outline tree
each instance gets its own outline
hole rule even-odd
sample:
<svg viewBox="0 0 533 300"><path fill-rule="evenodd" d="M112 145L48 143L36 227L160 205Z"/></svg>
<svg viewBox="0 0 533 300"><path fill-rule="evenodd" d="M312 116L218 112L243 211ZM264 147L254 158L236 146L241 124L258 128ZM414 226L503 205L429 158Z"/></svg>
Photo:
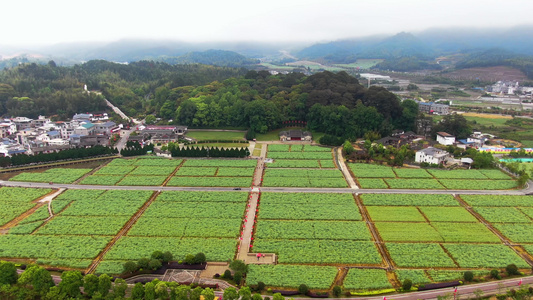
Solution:
<svg viewBox="0 0 533 300"><path fill-rule="evenodd" d="M155 124L156 120L156 117L153 115L147 115L145 119L145 123L148 125L152 125Z"/></svg>
<svg viewBox="0 0 533 300"><path fill-rule="evenodd" d="M21 274L17 282L22 285L31 285L36 293L44 297L49 290L49 288L54 286L53 280L49 271L39 266L35 265L30 265L32 266L27 267L25 271Z"/></svg>
<svg viewBox="0 0 533 300"><path fill-rule="evenodd" d="M200 252L195 255L194 262L197 264L205 263L206 262L206 258L205 254Z"/></svg>
<svg viewBox="0 0 533 300"><path fill-rule="evenodd" d="M83 277L80 271L67 271L62 273L61 277L61 281L58 286L61 292L72 298L76 298L81 297L81 293L80 288L83 284Z"/></svg>
<svg viewBox="0 0 533 300"><path fill-rule="evenodd" d="M231 278L233 277L231 271L228 269L227 269L224 271L223 278L229 279L233 279Z"/></svg>
<svg viewBox="0 0 533 300"><path fill-rule="evenodd" d="M153 282L149 282L145 284L144 289L144 299L147 300L155 300L156 298L155 288L155 284Z"/></svg>
<svg viewBox="0 0 533 300"><path fill-rule="evenodd" d="M280 294L282 293L275 293L274 295L273 293L273 298L271 299L276 300L285 300L285 297Z"/></svg>
<svg viewBox="0 0 533 300"><path fill-rule="evenodd" d="M111 282L112 278L108 275L107 274L103 274L99 276L98 281L98 292L104 297L106 297L108 294L111 288L112 283Z"/></svg>
<svg viewBox="0 0 533 300"><path fill-rule="evenodd" d="M350 141L346 140L344 143L343 148L344 151L347 156L348 156L354 151L354 147L352 145Z"/></svg>
<svg viewBox="0 0 533 300"><path fill-rule="evenodd" d="M0 261L0 284L4 284L11 285L16 283L18 278L17 270L15 264L11 263L13 262Z"/></svg>
<svg viewBox="0 0 533 300"><path fill-rule="evenodd" d="M301 284L298 288L298 292L303 295L306 295L309 291L309 289L307 285L305 284Z"/></svg>
<svg viewBox="0 0 533 300"><path fill-rule="evenodd" d="M495 269L494 269L490 271L490 274L491 278L495 279L499 279L497 280L501 279L501 277L499 273L499 270Z"/></svg>
<svg viewBox="0 0 533 300"><path fill-rule="evenodd" d="M256 293L252 296L252 300L263 300L263 297L260 295L262 294Z"/></svg>
<svg viewBox="0 0 533 300"><path fill-rule="evenodd" d="M409 279L405 279L402 284L402 289L405 291L410 291L412 286L412 281Z"/></svg>
<svg viewBox="0 0 533 300"><path fill-rule="evenodd" d="M407 90L410 91L418 90L420 88L415 84L409 83L407 87Z"/></svg>
<svg viewBox="0 0 533 300"><path fill-rule="evenodd" d="M156 270L162 267L162 264L160 260L156 259L151 259L149 262L149 269L154 270Z"/></svg>
<svg viewBox="0 0 533 300"><path fill-rule="evenodd" d="M241 285L240 284L242 280L242 273L240 271L236 271L233 276L233 279L237 285Z"/></svg>
<svg viewBox="0 0 533 300"><path fill-rule="evenodd" d="M454 136L458 139L463 139L468 137L472 132L471 128L464 116L456 114L451 114L443 117L443 119L438 124L434 126L433 131L433 136L437 132L446 132Z"/></svg>
<svg viewBox="0 0 533 300"><path fill-rule="evenodd" d="M509 276L516 275L520 275L520 271L519 273L517 266L514 264L510 264L506 266L506 271Z"/></svg>
<svg viewBox="0 0 533 300"><path fill-rule="evenodd" d="M204 300L214 300L215 296L214 291L210 288L205 288L201 293L201 294L204 298Z"/></svg>
<svg viewBox="0 0 533 300"><path fill-rule="evenodd" d="M162 262L167 263L173 260L173 254L169 251L165 251L162 256Z"/></svg>
<svg viewBox="0 0 533 300"><path fill-rule="evenodd" d="M158 282L155 286L155 293L157 298L160 299L168 299L169 297L168 291L168 287L166 283L164 282Z"/></svg>
<svg viewBox="0 0 533 300"><path fill-rule="evenodd" d="M144 289L145 289L143 284L138 282L139 283L136 283L132 290L131 298L140 300L144 298Z"/></svg>
<svg viewBox="0 0 533 300"><path fill-rule="evenodd" d="M134 272L137 271L138 267L136 263L132 261L127 261L123 266L123 273L129 274Z"/></svg>
<svg viewBox="0 0 533 300"><path fill-rule="evenodd" d="M93 274L87 274L84 278L83 286L84 288L84 293L89 297L93 297L94 293L98 291L99 278L95 275Z"/></svg>
<svg viewBox="0 0 533 300"><path fill-rule="evenodd" d="M115 298L119 297L124 299L126 291L128 287L128 286L125 280L121 278L117 278L114 283L113 288L113 293Z"/></svg>
<svg viewBox="0 0 533 300"><path fill-rule="evenodd" d="M189 300L200 300L201 297L200 297L203 290L202 288L198 286L199 287L194 288L190 293Z"/></svg>
<svg viewBox="0 0 533 300"><path fill-rule="evenodd" d="M245 273L247 272L248 268L244 261L240 260L235 260L230 263L229 268L235 272L239 271L244 274Z"/></svg>
<svg viewBox="0 0 533 300"><path fill-rule="evenodd" d="M151 254L151 258L153 259L162 260L163 256L163 252L161 251L155 251Z"/></svg>
<svg viewBox="0 0 533 300"><path fill-rule="evenodd" d="M243 288L239 289L238 293L240 297L240 300L251 300L252 298L252 296L250 288L246 286L247 287L241 287Z"/></svg>
<svg viewBox="0 0 533 300"><path fill-rule="evenodd" d="M265 283L261 281L259 281L257 285L257 291L260 291L264 290L265 286Z"/></svg>
<svg viewBox="0 0 533 300"><path fill-rule="evenodd" d="M223 299L226 300L236 300L240 297L239 296L236 289L233 287L228 287L230 288L226 288L223 293Z"/></svg>
<svg viewBox="0 0 533 300"><path fill-rule="evenodd" d="M467 272L464 272L464 276L463 276L465 280L465 281L470 282L473 280L474 276L473 272L469 271L465 271Z"/></svg>
<svg viewBox="0 0 533 300"><path fill-rule="evenodd" d="M474 155L473 159L474 163L473 161L472 167L479 169L482 168L490 168L494 167L495 160L493 156L490 152L478 152Z"/></svg>
<svg viewBox="0 0 533 300"><path fill-rule="evenodd" d="M341 296L342 292L342 287L338 286L335 286L332 291L334 296L337 297L337 298Z"/></svg>
<svg viewBox="0 0 533 300"><path fill-rule="evenodd" d="M138 260L137 265L139 269L145 269L143 270L149 269L149 267L150 259L146 258L142 258Z"/></svg>

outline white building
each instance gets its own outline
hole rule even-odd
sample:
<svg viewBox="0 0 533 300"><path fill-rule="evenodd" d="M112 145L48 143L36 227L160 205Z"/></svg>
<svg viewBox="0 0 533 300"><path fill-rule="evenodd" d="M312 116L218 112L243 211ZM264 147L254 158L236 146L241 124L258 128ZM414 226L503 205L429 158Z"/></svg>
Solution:
<svg viewBox="0 0 533 300"><path fill-rule="evenodd" d="M432 147L428 147L428 148L417 151L415 157L415 162L419 163L440 164L444 163L446 160L450 155L447 151L442 150Z"/></svg>
<svg viewBox="0 0 533 300"><path fill-rule="evenodd" d="M436 140L439 144L446 145L453 145L455 142L455 137L445 132L437 132L436 139Z"/></svg>

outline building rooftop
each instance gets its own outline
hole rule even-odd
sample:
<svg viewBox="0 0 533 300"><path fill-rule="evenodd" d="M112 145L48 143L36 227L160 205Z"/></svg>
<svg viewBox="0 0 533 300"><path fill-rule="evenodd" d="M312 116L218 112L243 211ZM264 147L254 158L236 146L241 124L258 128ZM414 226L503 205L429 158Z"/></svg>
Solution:
<svg viewBox="0 0 533 300"><path fill-rule="evenodd" d="M454 137L454 136L448 133L444 132L437 132L437 135L439 135L443 137Z"/></svg>

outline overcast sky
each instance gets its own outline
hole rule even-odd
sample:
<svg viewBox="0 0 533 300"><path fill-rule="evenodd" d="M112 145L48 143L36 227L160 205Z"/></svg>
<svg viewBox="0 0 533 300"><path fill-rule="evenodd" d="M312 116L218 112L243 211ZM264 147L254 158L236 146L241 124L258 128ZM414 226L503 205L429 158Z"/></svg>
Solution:
<svg viewBox="0 0 533 300"><path fill-rule="evenodd" d="M0 45L22 45L53 44L63 42L96 41L111 41L126 38L161 38L196 42L236 40L269 41L325 41L377 34L391 34L403 31L415 32L434 27L443 28L469 26L478 28L489 27L509 27L517 25L533 24L531 15L533 4L531 0L333 0L270 0L266 1L248 0L97 0L84 1L72 0L7 0L0 4Z"/></svg>

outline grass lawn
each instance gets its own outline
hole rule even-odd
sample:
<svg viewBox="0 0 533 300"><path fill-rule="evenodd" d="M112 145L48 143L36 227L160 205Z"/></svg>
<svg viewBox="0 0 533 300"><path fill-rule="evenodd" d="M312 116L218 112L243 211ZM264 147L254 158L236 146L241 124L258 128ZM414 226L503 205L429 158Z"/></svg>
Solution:
<svg viewBox="0 0 533 300"><path fill-rule="evenodd" d="M268 133L262 134L258 133L256 136L256 140L259 141L278 141L279 139L279 131L290 130L286 128L283 129L279 129L267 132ZM318 141L321 137L325 135L324 133L316 132L311 132L314 141L318 143ZM298 129L305 130L305 128L290 128L293 129Z"/></svg>
<svg viewBox="0 0 533 300"><path fill-rule="evenodd" d="M244 140L245 132L241 132L219 131L212 131L207 130L203 131L191 131L187 132L186 136L193 138L200 141L201 140Z"/></svg>
<svg viewBox="0 0 533 300"><path fill-rule="evenodd" d="M201 143L197 144L192 144L187 146L200 147L214 147L233 148L237 147L235 148L249 147L249 143Z"/></svg>

